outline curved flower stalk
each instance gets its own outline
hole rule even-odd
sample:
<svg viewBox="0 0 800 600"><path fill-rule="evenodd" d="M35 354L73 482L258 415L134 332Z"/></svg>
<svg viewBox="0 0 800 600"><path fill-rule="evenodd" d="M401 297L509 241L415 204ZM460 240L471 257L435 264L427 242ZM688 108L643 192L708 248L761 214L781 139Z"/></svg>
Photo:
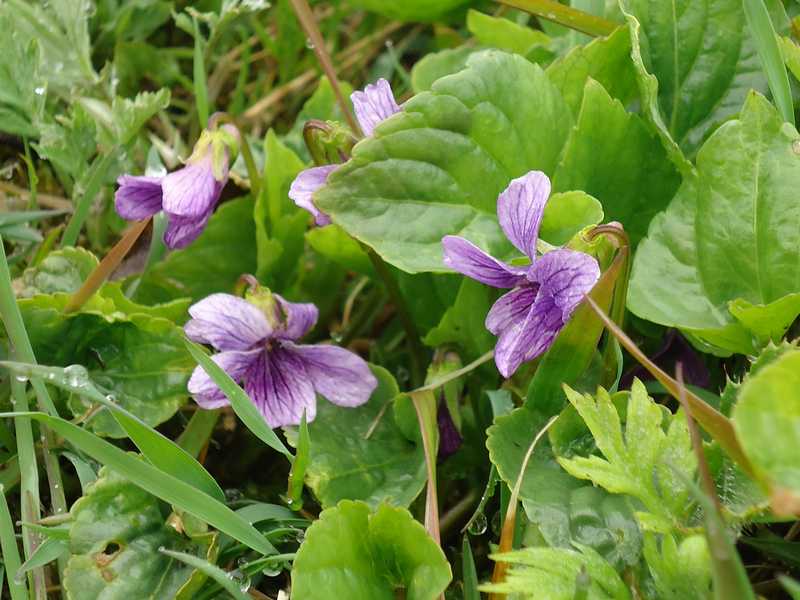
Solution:
<svg viewBox="0 0 800 600"><path fill-rule="evenodd" d="M492 257L466 239L456 236L447 236L442 239L445 265L469 277L496 288L513 288L493 305L486 317L485 326L499 338L495 350L495 362L501 374L507 378L513 375L520 365L541 355L549 348L578 305L599 279L600 271L597 261L587 254L563 248L556 249L538 257L536 251L539 229L550 192L550 181L543 172L532 171L510 183L498 197L497 212L501 227L512 244L532 261L529 266L512 266Z"/></svg>
<svg viewBox="0 0 800 600"><path fill-rule="evenodd" d="M118 179L119 187L115 196L115 207L118 214L126 220L136 221L145 219L163 210L169 219L164 236L165 245L172 249L185 247L201 234L216 206L221 192L228 180L229 167L238 150L239 132L234 126L226 124L203 132L185 166L163 177L123 175Z"/></svg>
<svg viewBox="0 0 800 600"><path fill-rule="evenodd" d="M389 82L381 77L375 84L368 84L363 91L357 91L350 95L358 123L365 136L369 137L380 123L401 110L395 99ZM289 196L298 207L305 209L313 215L318 226L323 226L331 223L330 217L318 209L313 203L313 194L326 183L329 176L340 165L334 164L313 167L300 172L290 186Z"/></svg>
<svg viewBox="0 0 800 600"><path fill-rule="evenodd" d="M339 406L354 407L366 403L377 386L377 381L364 360L346 349L331 345L302 345L295 342L312 329L318 319L318 310L314 304L289 302L280 296L263 289L253 289L243 298L221 293L211 295L189 308L191 318L185 326L186 335L194 341L210 345L220 352L211 358L235 380L241 384L271 428L299 424L304 412L309 423L316 417L316 393ZM228 400L205 371L198 365L189 380L188 389L200 406L209 409L229 405Z"/></svg>

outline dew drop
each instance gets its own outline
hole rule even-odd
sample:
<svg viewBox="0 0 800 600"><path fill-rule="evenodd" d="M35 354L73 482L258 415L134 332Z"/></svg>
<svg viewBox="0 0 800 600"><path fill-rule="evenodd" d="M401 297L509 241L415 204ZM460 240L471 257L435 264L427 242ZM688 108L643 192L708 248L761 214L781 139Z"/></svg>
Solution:
<svg viewBox="0 0 800 600"><path fill-rule="evenodd" d="M794 140L792 144L792 149L795 154L800 155L800 139L796 140Z"/></svg>
<svg viewBox="0 0 800 600"><path fill-rule="evenodd" d="M310 49L314 49L315 47L315 46L313 42L310 38L307 38L306 41L306 47Z"/></svg>
<svg viewBox="0 0 800 600"><path fill-rule="evenodd" d="M228 576L239 588L244 594L249 590L251 586L251 582L249 577L244 573L237 569L230 572Z"/></svg>
<svg viewBox="0 0 800 600"><path fill-rule="evenodd" d="M339 344L341 343L344 338L344 337L342 333L337 331L338 332L332 332L331 334L331 338L334 343Z"/></svg>
<svg viewBox="0 0 800 600"><path fill-rule="evenodd" d="M88 373L86 368L78 364L67 366L64 370L64 374L67 384L72 387L76 388L85 387L88 383Z"/></svg>
<svg viewBox="0 0 800 600"><path fill-rule="evenodd" d="M487 529L487 519L485 515L481 512L474 516L467 529L468 533L475 536L484 534Z"/></svg>
<svg viewBox="0 0 800 600"><path fill-rule="evenodd" d="M229 488L224 491L225 497L227 502L235 502L240 500L243 498L243 494L241 490L234 488Z"/></svg>
<svg viewBox="0 0 800 600"><path fill-rule="evenodd" d="M301 544L305 541L306 535L306 534L305 530L298 530L295 537L297 542Z"/></svg>
<svg viewBox="0 0 800 600"><path fill-rule="evenodd" d="M163 546L159 546L158 551L160 552L164 552L162 551L166 550L165 546L161 545Z"/></svg>
<svg viewBox="0 0 800 600"><path fill-rule="evenodd" d="M34 91L35 94L40 96L44 95L45 91L45 88L40 86L35 88Z"/></svg>
<svg viewBox="0 0 800 600"><path fill-rule="evenodd" d="M20 585L24 584L25 581L27 576L27 572L22 572L18 571L13 578L13 580L16 585Z"/></svg>
<svg viewBox="0 0 800 600"><path fill-rule="evenodd" d="M114 394L109 394L105 397L107 401L112 403L116 403L116 398Z"/></svg>
<svg viewBox="0 0 800 600"><path fill-rule="evenodd" d="M15 380L21 383L24 383L28 381L28 377L24 375L16 375L15 378Z"/></svg>
<svg viewBox="0 0 800 600"><path fill-rule="evenodd" d="M278 576L282 572L282 568L278 565L268 565L261 570L262 574L268 577L274 577Z"/></svg>

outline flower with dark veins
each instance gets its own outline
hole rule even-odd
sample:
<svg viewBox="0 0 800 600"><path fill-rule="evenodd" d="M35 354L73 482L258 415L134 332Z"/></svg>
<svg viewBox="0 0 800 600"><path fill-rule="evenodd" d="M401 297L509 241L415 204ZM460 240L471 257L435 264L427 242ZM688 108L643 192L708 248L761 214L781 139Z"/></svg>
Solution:
<svg viewBox="0 0 800 600"><path fill-rule="evenodd" d="M389 82L381 77L375 84L368 84L363 91L356 91L351 94L356 119L364 135L369 137L379 124L401 110L395 99ZM289 196L297 206L308 211L313 215L318 226L323 226L331 223L330 217L318 209L313 202L313 194L326 183L329 176L340 165L336 164L313 167L300 172L291 185L289 192Z"/></svg>
<svg viewBox="0 0 800 600"><path fill-rule="evenodd" d="M115 207L118 214L126 220L143 220L163 210L167 216L168 223L164 236L165 245L172 249L185 247L197 238L206 226L217 204L220 194L228 179L229 166L237 147L239 137L237 129L230 125L223 125L217 129L204 131L183 167L162 177L123 175L118 179L119 187L115 195Z"/></svg>
<svg viewBox="0 0 800 600"><path fill-rule="evenodd" d="M498 197L497 210L500 225L510 242L530 259L530 266L511 266L489 255L466 239L456 236L447 236L442 239L445 264L454 270L492 287L513 289L497 300L486 317L485 326L499 338L495 350L495 362L501 374L508 379L520 365L541 355L546 351L569 320L574 310L599 279L600 271L597 261L586 253L560 248L536 257L539 227L550 192L550 181L543 172L533 171L512 181Z"/></svg>
<svg viewBox="0 0 800 600"><path fill-rule="evenodd" d="M289 302L280 296L263 289L254 289L244 298L221 293L211 295L189 308L191 318L185 325L186 336L194 341L210 345L219 352L211 358L235 381L241 384L270 427L299 424L304 412L309 423L316 416L316 393L338 406L353 407L366 403L377 386L377 381L364 360L346 349L328 344L304 345L295 342L313 328L318 318L318 310L314 304ZM188 389L200 406L209 409L228 405L229 401L201 366L197 366L188 383Z"/></svg>

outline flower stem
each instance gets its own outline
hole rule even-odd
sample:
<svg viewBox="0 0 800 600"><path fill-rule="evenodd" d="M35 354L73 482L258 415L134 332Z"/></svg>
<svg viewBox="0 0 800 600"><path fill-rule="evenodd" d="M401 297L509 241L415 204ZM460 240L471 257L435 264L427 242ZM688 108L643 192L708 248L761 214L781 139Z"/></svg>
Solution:
<svg viewBox="0 0 800 600"><path fill-rule="evenodd" d="M330 56L327 51L324 40L319 30L316 20L307 0L290 0L296 15L300 23L313 46L314 51L321 66L332 87L338 104L348 124L356 135L360 135L362 133L342 93Z"/></svg>
<svg viewBox="0 0 800 600"><path fill-rule="evenodd" d="M426 529L437 544L441 545L436 470L437 449L435 436L438 431L436 417L437 407L436 396L430 391L415 392L409 393L417 416L422 439L427 471L427 480L425 523Z"/></svg>
<svg viewBox="0 0 800 600"><path fill-rule="evenodd" d="M432 391L450 382L459 378L475 369L479 366L491 360L494 356L494 350L490 350L479 358L458 370L452 372L443 377L415 390L415 392Z"/></svg>
<svg viewBox="0 0 800 600"><path fill-rule="evenodd" d="M406 334L410 355L412 378L412 383L415 387L420 385L424 378L423 371L426 360L426 353L422 343L415 323L409 311L396 280L383 259L370 247L362 244L362 248L368 255L377 273L383 282L394 304Z"/></svg>
<svg viewBox="0 0 800 600"><path fill-rule="evenodd" d="M64 312L69 313L77 311L84 305L103 284L123 260L150 222L150 218L134 223L112 249L108 253L87 278L82 285L72 296L65 307Z"/></svg>
<svg viewBox="0 0 800 600"><path fill-rule="evenodd" d="M245 134L242 128L232 116L226 113L218 112L211 117L215 124L226 123L233 125L239 133L239 148L243 158L248 175L252 195L254 199L258 197L260 191L261 177Z"/></svg>
<svg viewBox="0 0 800 600"><path fill-rule="evenodd" d="M576 9L553 0L496 0L501 3L516 8L574 30L593 36L606 36L613 32L619 25L604 18Z"/></svg>

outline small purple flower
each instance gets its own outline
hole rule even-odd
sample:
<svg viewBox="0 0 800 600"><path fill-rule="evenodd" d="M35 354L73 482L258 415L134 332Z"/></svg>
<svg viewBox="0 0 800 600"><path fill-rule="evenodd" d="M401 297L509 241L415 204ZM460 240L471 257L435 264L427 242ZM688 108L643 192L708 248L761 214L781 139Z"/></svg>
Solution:
<svg viewBox="0 0 800 600"><path fill-rule="evenodd" d="M115 205L117 213L126 220L143 220L163 210L169 219L164 236L165 245L172 249L185 247L202 233L218 201L220 194L228 179L231 140L238 140L238 133L232 126L224 125L217 130L204 132L184 167L162 177L122 175L117 182L119 187L115 195Z"/></svg>
<svg viewBox="0 0 800 600"><path fill-rule="evenodd" d="M189 308L191 318L185 326L186 335L193 341L211 345L220 352L212 357L234 380L240 382L271 428L299 424L304 411L309 422L315 418L317 392L338 406L355 407L367 402L377 385L377 381L364 360L346 349L331 345L302 345L294 343L314 326L318 317L318 310L313 304L291 303L276 294L257 292L246 299L221 293L211 295ZM199 365L188 382L188 389L201 407L211 409L230 404L223 393Z"/></svg>
<svg viewBox="0 0 800 600"><path fill-rule="evenodd" d="M356 91L351 96L356 119L365 136L369 137L380 123L400 111L388 81L382 78L374 84L367 85L363 91ZM325 165L307 169L299 173L291 185L289 192L289 196L297 206L308 211L313 215L318 226L323 226L331 223L330 218L316 207L313 202L313 194L327 182L328 176L340 165Z"/></svg>
<svg viewBox="0 0 800 600"><path fill-rule="evenodd" d="M575 309L598 280L600 273L597 261L587 254L563 248L553 250L537 258L536 249L543 212L550 193L550 181L543 172L533 171L513 181L498 197L497 212L501 227L512 244L531 260L531 264L525 267L509 265L492 257L466 239L455 236L447 236L442 240L445 264L462 274L493 287L514 289L498 299L487 314L485 326L499 338L495 350L495 361L499 371L506 378L510 377L522 363L532 360L545 352L568 321Z"/></svg>

